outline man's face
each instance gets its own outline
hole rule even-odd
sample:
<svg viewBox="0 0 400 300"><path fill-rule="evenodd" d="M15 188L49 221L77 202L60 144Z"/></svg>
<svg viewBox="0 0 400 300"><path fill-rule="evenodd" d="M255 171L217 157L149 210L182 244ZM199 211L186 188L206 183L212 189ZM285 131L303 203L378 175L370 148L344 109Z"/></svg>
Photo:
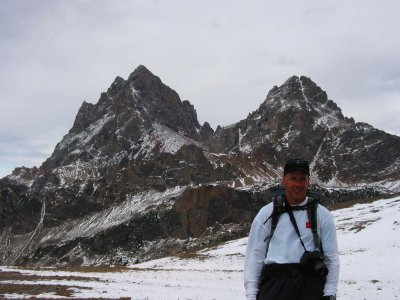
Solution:
<svg viewBox="0 0 400 300"><path fill-rule="evenodd" d="M306 197L307 190L309 186L309 179L308 175L307 175L302 172L298 171L294 171L286 174L283 178L282 182L286 190L286 197L289 203L293 205L298 204L304 201Z"/></svg>

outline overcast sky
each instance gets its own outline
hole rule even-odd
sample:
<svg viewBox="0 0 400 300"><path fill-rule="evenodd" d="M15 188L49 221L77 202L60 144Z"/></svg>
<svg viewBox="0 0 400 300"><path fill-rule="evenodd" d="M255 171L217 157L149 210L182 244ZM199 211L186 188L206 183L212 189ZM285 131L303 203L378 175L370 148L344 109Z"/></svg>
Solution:
<svg viewBox="0 0 400 300"><path fill-rule="evenodd" d="M182 100L189 100L195 107L201 124L208 121L214 129L219 125L228 125L243 119L263 102L269 90L275 85L280 85L292 75L303 75L309 77L328 93L328 97L336 102L346 116L400 136L400 55L399 22L400 0L297 1L241 1L229 0L195 1L75 0L0 0L0 178L10 173L15 167L40 165L52 152L55 146L71 128L77 112L83 101L97 103L101 92L106 91L117 75L126 78L138 65L143 64L166 84L178 92Z"/></svg>

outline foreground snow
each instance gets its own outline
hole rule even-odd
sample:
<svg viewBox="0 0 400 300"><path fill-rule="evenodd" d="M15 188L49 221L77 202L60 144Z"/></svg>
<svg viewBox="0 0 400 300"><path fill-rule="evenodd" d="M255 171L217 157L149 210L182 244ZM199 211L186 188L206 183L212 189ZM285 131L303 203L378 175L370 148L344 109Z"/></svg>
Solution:
<svg viewBox="0 0 400 300"><path fill-rule="evenodd" d="M243 257L245 250L247 238L229 242L220 247L199 252L186 258L171 257L135 265L117 272L69 272L50 270L42 270L38 271L1 267L2 271L14 271L45 276L57 275L87 277L88 281L80 280L6 281L1 281L0 288L4 283L43 284L53 284L74 286L74 297L95 297L110 298L129 297L136 299L244 299L243 276ZM399 299L400 291L400 271L400 238L400 197L389 199L381 200L368 204L360 204L349 208L338 210L333 212L338 230L338 238L341 262L341 268L338 298L348 300L357 299ZM17 298L23 296L16 294L8 294L4 296ZM41 294L40 297L57 297L53 294Z"/></svg>

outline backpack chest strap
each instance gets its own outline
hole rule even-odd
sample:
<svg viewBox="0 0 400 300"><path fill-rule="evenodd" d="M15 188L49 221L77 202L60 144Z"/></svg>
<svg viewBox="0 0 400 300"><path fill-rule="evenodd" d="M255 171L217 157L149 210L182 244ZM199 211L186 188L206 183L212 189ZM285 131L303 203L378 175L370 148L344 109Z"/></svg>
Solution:
<svg viewBox="0 0 400 300"><path fill-rule="evenodd" d="M315 249L323 252L321 242L318 235L317 228L317 209L319 198L308 196L308 200L306 205L302 206L291 206L287 203L285 207L286 198L285 200L284 190L279 192L279 194L273 195L273 211L269 218L264 222L264 224L271 219L271 227L270 234L264 239L267 243L266 254L267 254L270 242L275 231L279 220L280 215L288 212L288 206L290 210L307 210L308 219L310 223L310 227L312 232ZM289 217L294 214L289 213ZM290 218L292 223L293 223L292 217ZM300 237L301 243L302 241Z"/></svg>

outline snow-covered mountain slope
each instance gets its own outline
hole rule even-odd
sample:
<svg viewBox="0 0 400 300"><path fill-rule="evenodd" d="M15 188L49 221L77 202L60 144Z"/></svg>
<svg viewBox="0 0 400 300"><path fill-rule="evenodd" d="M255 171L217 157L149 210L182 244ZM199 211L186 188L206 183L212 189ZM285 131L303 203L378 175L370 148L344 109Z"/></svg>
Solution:
<svg viewBox="0 0 400 300"><path fill-rule="evenodd" d="M148 159L156 157L160 155L160 153L167 153L174 154L185 145L195 145L201 148L202 144L198 143L182 134L173 130L166 126L162 124L155 123L152 130L147 134L144 137L139 150L135 155L135 158L141 157L142 158Z"/></svg>
<svg viewBox="0 0 400 300"><path fill-rule="evenodd" d="M162 192L155 192L155 191L140 193L127 198L127 200L121 204L107 209L100 212L64 223L61 227L54 227L47 231L39 242L45 244L50 243L61 243L78 238L92 236L122 223L127 222L135 216L140 216L146 209L149 210L153 207L169 207L174 204L170 200L171 198L180 196L186 188L176 188Z"/></svg>
<svg viewBox="0 0 400 300"><path fill-rule="evenodd" d="M73 286L73 297L106 297L110 298L129 297L136 299L244 299L243 274L243 261L247 238L242 238L211 249L207 249L194 253L188 253L147 262L114 272L110 269L106 272L76 272L58 271L54 269L29 270L1 267L2 272L13 271L39 276L36 281L14 280L1 280L0 288L5 285L27 284L31 285L44 284ZM341 266L337 299L355 300L366 299L370 300L397 299L400 294L399 252L400 248L400 196L364 204L357 204L352 207L333 211L337 229ZM2 295L12 298L17 297L18 293ZM55 276L65 276L66 278L57 280ZM80 276L82 280L77 280L70 276ZM39 294L41 298L47 294ZM49 276L54 276L50 281Z"/></svg>
<svg viewBox="0 0 400 300"><path fill-rule="evenodd" d="M358 204L349 208L332 211L336 223L341 264L340 279L338 290L338 299L354 300L365 299L371 300L390 299L396 299L400 294L400 275L398 271L400 267L400 197L386 199L367 204ZM242 278L243 258L247 241L247 237L236 241L229 242L224 245L211 250L205 250L200 252L192 259L167 258L142 264L137 267L165 270L201 270L206 273L214 271L226 271L225 283L221 283L220 294L214 299L244 299L244 291L239 292L242 287ZM238 280L230 285L228 277L234 277ZM209 293L205 293L202 299L207 299ZM224 291L229 293L229 297L225 298Z"/></svg>

